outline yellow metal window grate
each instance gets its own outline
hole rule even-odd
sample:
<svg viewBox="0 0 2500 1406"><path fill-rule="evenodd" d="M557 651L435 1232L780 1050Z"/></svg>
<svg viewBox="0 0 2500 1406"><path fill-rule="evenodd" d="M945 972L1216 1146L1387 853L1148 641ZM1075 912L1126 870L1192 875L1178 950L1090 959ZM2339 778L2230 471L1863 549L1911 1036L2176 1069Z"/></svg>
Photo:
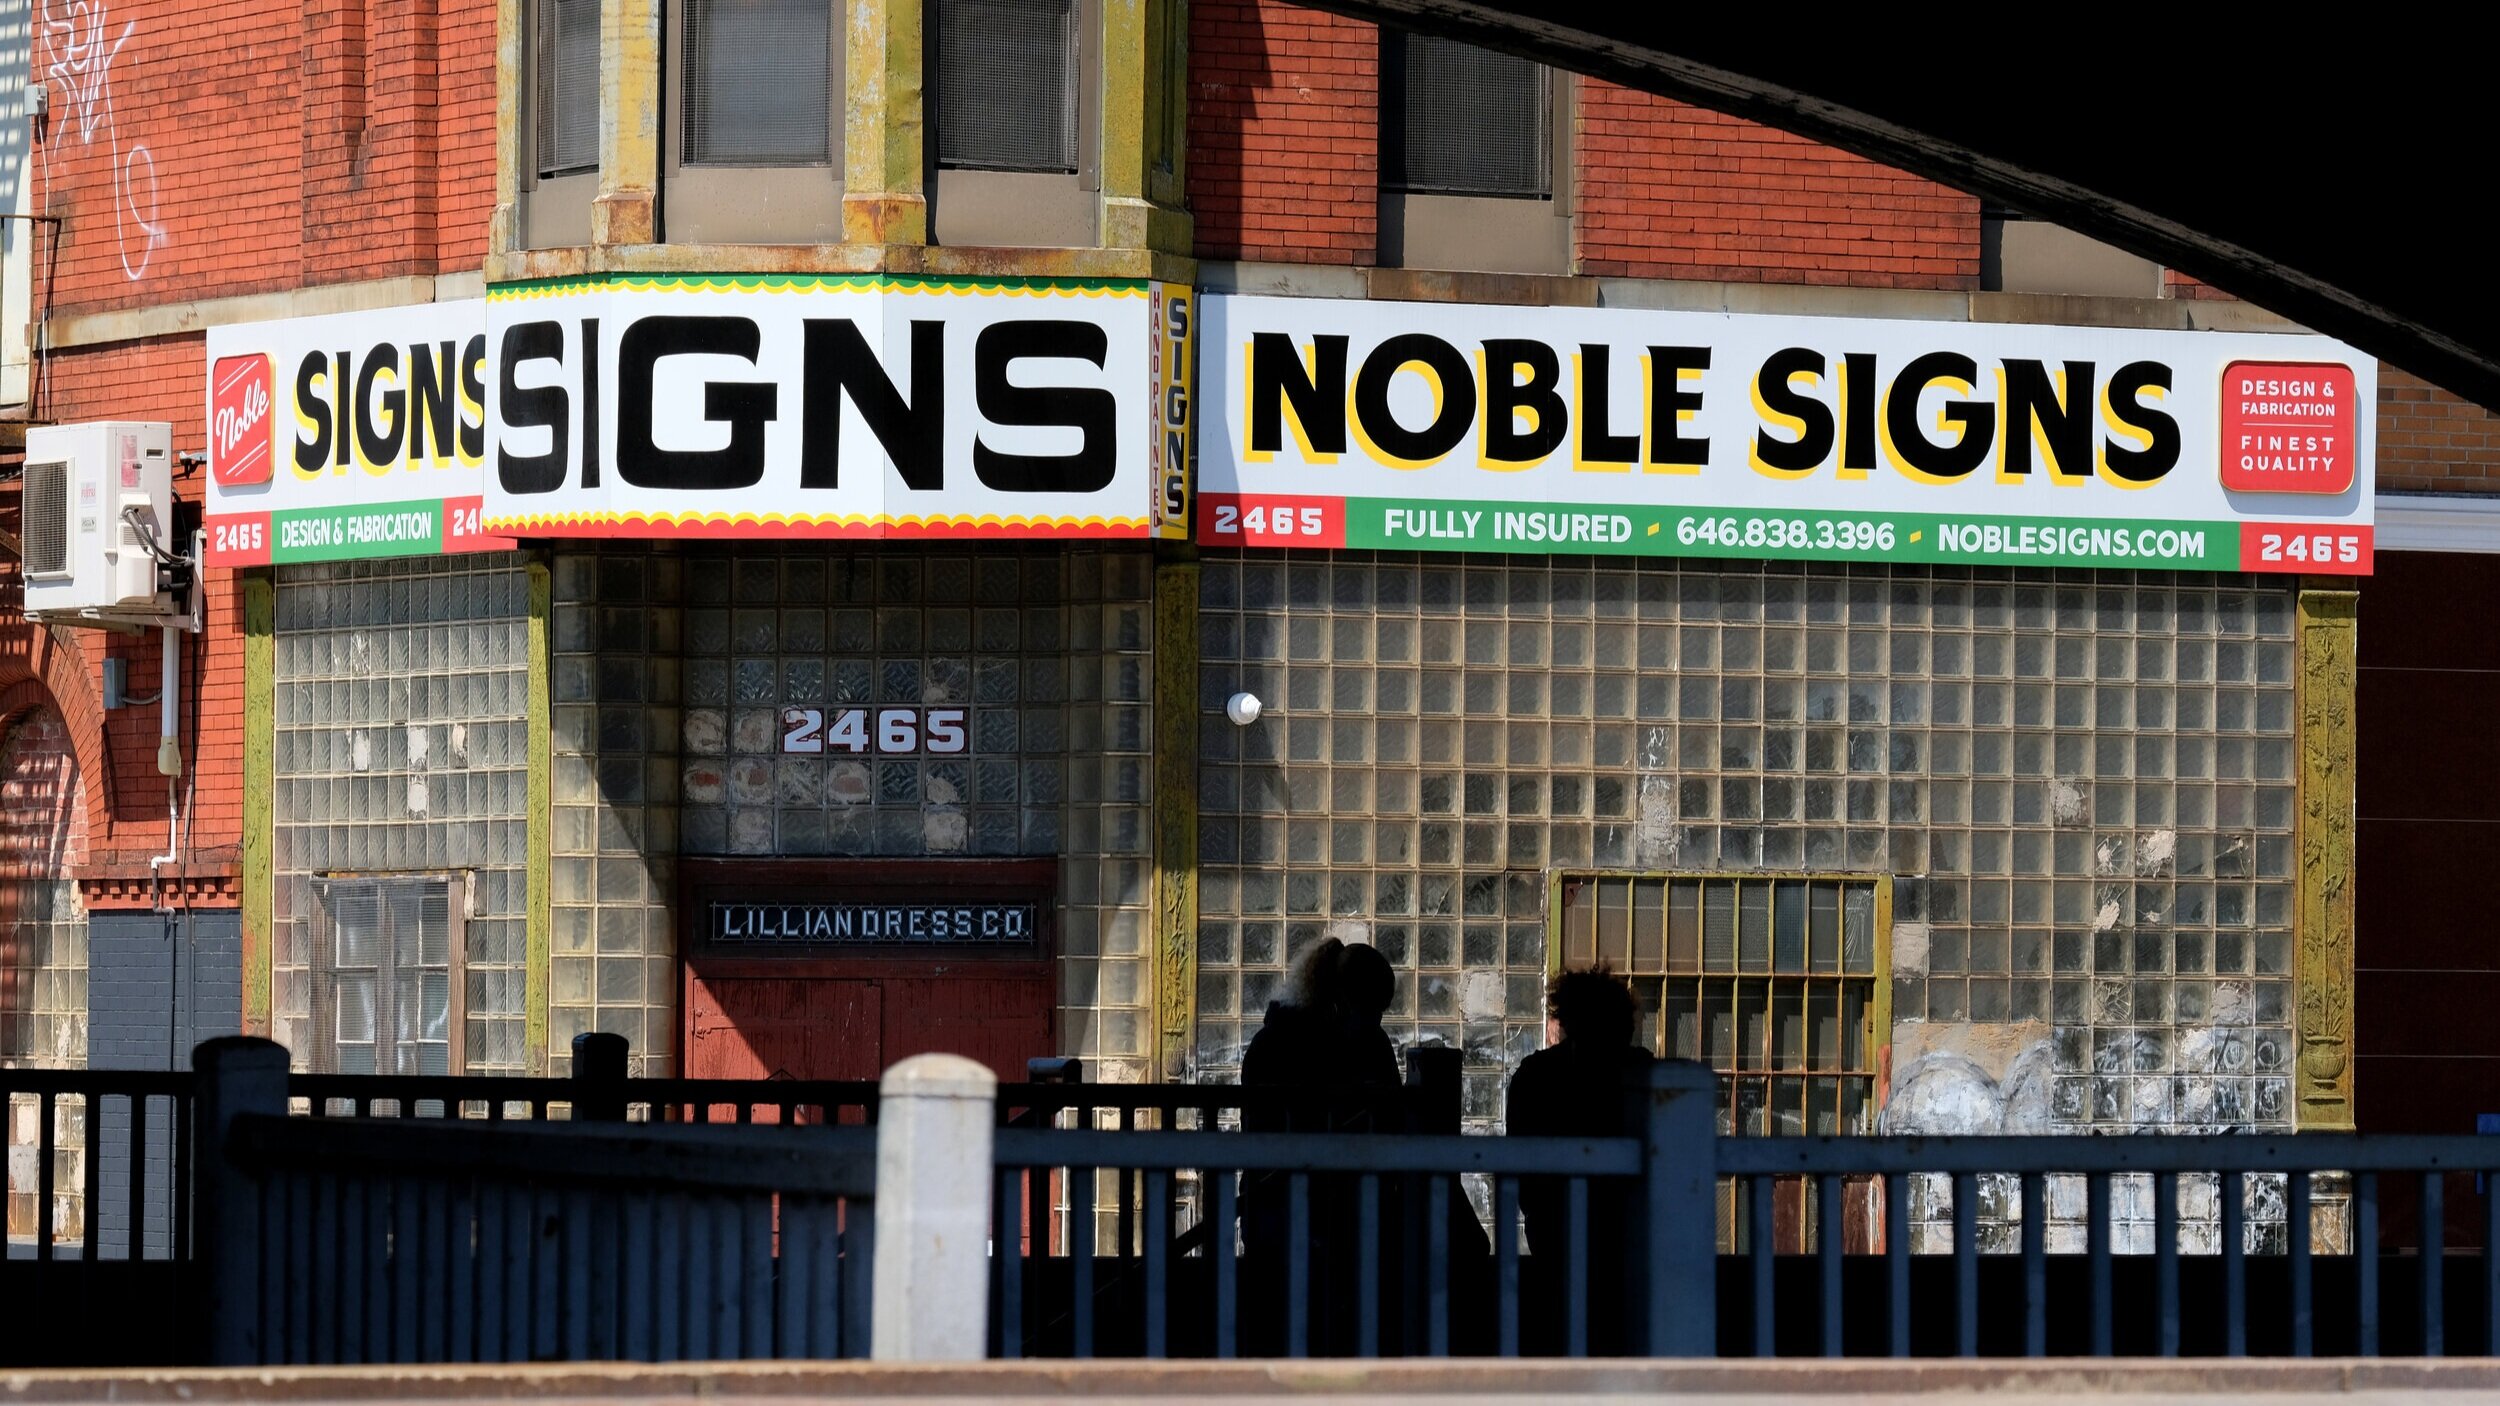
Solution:
<svg viewBox="0 0 2500 1406"><path fill-rule="evenodd" d="M1871 1130L1889 918L1885 881L1879 878L1800 875L1701 876L1598 874L1565 877L1559 884L1555 952L1566 969L1602 964L1630 980L1641 1003L1641 1038L1658 1055L1702 1061L1719 1073L1721 1131L1738 1135L1839 1134Z"/></svg>

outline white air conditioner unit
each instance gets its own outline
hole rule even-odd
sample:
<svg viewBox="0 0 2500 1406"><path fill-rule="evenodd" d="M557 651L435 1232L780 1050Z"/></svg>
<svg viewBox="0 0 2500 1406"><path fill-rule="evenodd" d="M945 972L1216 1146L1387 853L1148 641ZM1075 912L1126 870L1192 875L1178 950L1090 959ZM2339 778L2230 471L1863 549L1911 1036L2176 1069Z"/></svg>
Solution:
<svg viewBox="0 0 2500 1406"><path fill-rule="evenodd" d="M167 423L105 422L28 428L22 483L22 562L26 616L61 623L133 623L176 614L181 607L172 593L160 590L159 562L150 545L173 555L187 555L189 545L173 541L171 433Z"/></svg>

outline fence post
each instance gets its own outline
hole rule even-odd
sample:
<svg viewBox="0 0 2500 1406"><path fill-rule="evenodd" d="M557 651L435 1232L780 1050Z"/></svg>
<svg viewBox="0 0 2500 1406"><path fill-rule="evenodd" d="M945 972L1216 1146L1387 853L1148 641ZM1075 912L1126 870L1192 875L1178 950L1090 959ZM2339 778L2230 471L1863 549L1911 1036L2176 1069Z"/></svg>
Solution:
<svg viewBox="0 0 2500 1406"><path fill-rule="evenodd" d="M1659 1357L1708 1357L1717 1352L1716 1173L1716 1076L1705 1066L1683 1059L1655 1063L1635 1094L1643 1158L1639 1313L1647 1353Z"/></svg>
<svg viewBox="0 0 2500 1406"><path fill-rule="evenodd" d="M887 1070L879 1086L871 1354L877 1361L977 1361L986 1357L992 1160L997 1079L987 1067L959 1055L921 1054ZM1014 1254L1014 1245L1001 1244L1000 1254Z"/></svg>
<svg viewBox="0 0 2500 1406"><path fill-rule="evenodd" d="M626 1091L629 1042L623 1035L603 1032L587 1032L573 1036L571 1080L574 1088L572 1115L574 1121L625 1122L627 1113Z"/></svg>
<svg viewBox="0 0 2500 1406"><path fill-rule="evenodd" d="M259 1366L269 1358L263 1340L261 1276L264 1242L258 1178L231 1160L227 1140L238 1115L285 1116L287 1108L289 1060L286 1048L265 1039L232 1035L206 1041L195 1048L191 1064L196 1073L193 1137L196 1254L208 1292L208 1361L217 1366Z"/></svg>

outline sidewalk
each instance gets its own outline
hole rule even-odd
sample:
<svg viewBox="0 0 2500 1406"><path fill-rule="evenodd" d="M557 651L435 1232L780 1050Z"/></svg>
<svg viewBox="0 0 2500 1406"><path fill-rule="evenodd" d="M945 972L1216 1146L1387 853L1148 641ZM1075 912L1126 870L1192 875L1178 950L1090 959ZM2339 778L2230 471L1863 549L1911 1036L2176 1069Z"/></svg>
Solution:
<svg viewBox="0 0 2500 1406"><path fill-rule="evenodd" d="M627 1365L261 1370L142 1373L68 1372L0 1375L0 1406L87 1402L200 1406L253 1402L354 1406L511 1400L546 1406L625 1402L640 1406L709 1406L726 1401L789 1403L867 1399L978 1406L1084 1401L1099 1406L1412 1401L1444 1406L1519 1406L1558 1399L1603 1403L1674 1399L1682 1406L1766 1406L1766 1398L1846 1398L1855 1406L1985 1395L1992 1406L2084 1400L2132 1405L2254 1397L2272 1405L2500 1401L2500 1361L2456 1361L2164 1362L1591 1362L1007 1363L894 1367L874 1364L736 1364L696 1367Z"/></svg>

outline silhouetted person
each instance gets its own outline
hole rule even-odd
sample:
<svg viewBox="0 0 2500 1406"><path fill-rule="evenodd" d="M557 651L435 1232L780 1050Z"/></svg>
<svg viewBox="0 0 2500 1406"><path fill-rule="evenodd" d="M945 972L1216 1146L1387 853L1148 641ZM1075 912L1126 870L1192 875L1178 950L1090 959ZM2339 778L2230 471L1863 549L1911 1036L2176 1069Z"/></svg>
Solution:
<svg viewBox="0 0 2500 1406"><path fill-rule="evenodd" d="M1249 1087L1286 1088L1300 1095L1282 1106L1247 1103L1243 1117L1244 1131L1318 1133L1375 1130L1401 1080L1396 1054L1380 1022L1395 992L1390 963L1374 948L1330 938L1317 945L1298 962L1285 999L1271 1003L1264 1023L1243 1056L1242 1083ZM1309 1307L1313 1350L1341 1350L1353 1342L1351 1321L1358 1248L1358 1183L1354 1175L1312 1175L1308 1182ZM1266 1327L1269 1312L1281 1313L1291 1236L1288 1175L1251 1173L1243 1178L1240 1211L1244 1248L1255 1260L1254 1322ZM1268 1351L1283 1350L1282 1317L1261 1337ZM1384 1224L1392 1211L1384 1202Z"/></svg>
<svg viewBox="0 0 2500 1406"><path fill-rule="evenodd" d="M1655 1062L1651 1052L1634 1044L1637 1004L1629 984L1602 967L1562 973L1549 987L1547 1007L1562 1039L1522 1061L1512 1078L1507 1097L1507 1132L1517 1136L1611 1137L1632 1135L1627 1090ZM1587 1242L1584 1252L1592 1352L1620 1351L1627 1264L1625 1249L1633 1232L1629 1186L1618 1177L1588 1180ZM1556 1176L1522 1178L1520 1202L1539 1283L1552 1286L1551 1304L1560 1307L1570 1238L1568 1178Z"/></svg>

